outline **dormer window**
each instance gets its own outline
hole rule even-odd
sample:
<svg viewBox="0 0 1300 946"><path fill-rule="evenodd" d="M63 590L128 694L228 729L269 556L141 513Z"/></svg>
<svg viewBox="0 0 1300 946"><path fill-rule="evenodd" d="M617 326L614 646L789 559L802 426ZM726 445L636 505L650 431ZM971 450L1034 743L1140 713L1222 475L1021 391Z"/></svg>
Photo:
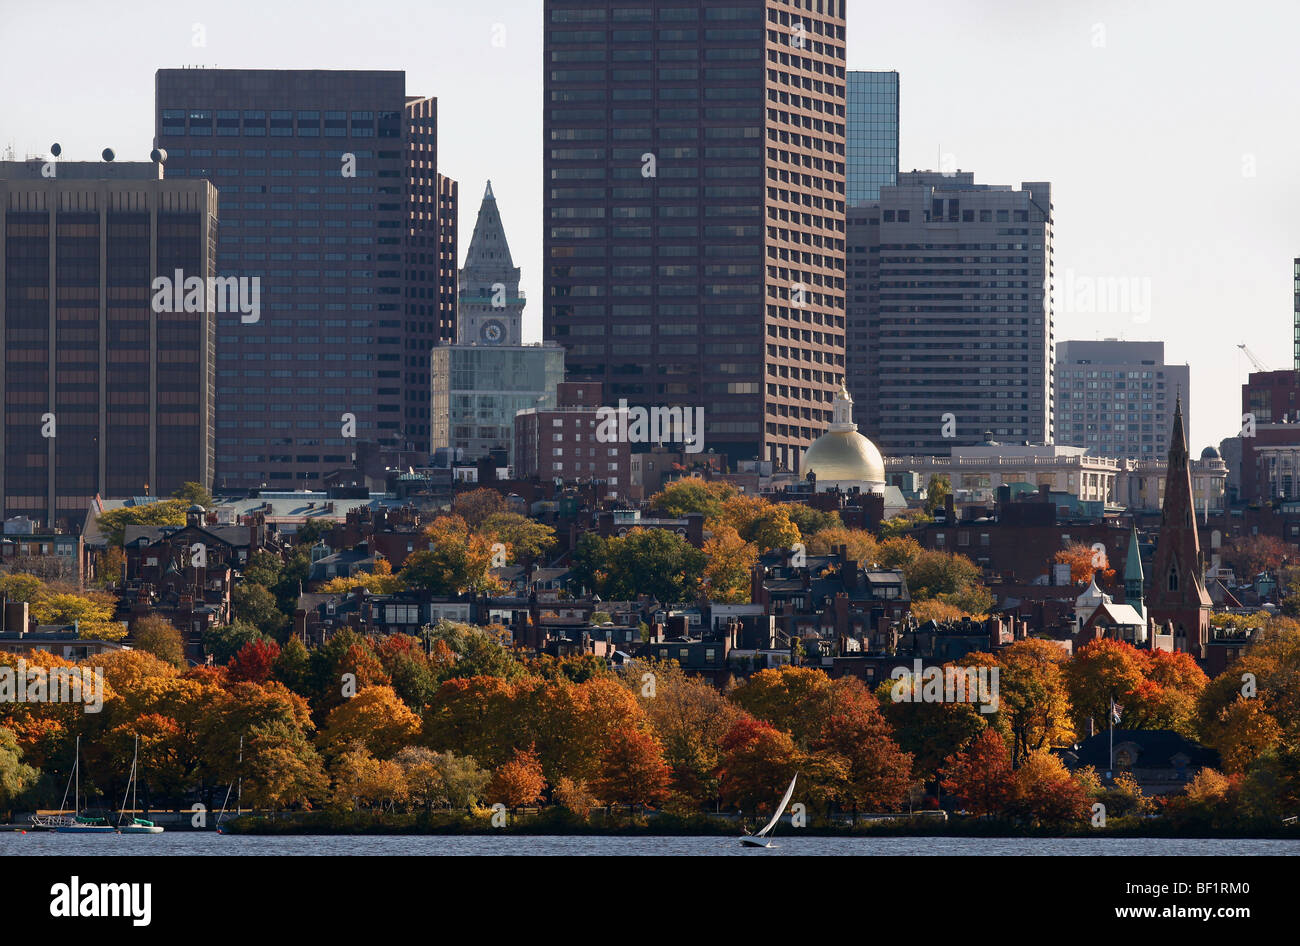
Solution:
<svg viewBox="0 0 1300 946"><path fill-rule="evenodd" d="M1179 590L1179 582L1176 568L1171 568L1168 577L1168 591L1175 592Z"/></svg>

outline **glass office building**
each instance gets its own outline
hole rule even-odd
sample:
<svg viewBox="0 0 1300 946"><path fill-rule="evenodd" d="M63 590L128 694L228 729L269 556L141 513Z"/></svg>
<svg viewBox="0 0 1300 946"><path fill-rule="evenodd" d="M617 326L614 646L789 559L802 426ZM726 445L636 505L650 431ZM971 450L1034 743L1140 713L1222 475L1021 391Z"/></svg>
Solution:
<svg viewBox="0 0 1300 946"><path fill-rule="evenodd" d="M899 156L899 74L895 71L887 72L848 71L847 76L847 197L850 205L879 199L880 187L897 183Z"/></svg>

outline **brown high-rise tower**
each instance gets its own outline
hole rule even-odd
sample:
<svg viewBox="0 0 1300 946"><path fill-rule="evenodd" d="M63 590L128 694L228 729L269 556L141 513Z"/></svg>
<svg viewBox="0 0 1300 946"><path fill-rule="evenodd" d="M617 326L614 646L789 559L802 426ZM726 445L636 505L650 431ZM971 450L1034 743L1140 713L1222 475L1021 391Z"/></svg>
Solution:
<svg viewBox="0 0 1300 946"><path fill-rule="evenodd" d="M1180 397L1175 405L1162 512L1162 520L1152 571L1152 589L1148 601L1150 615L1160 628L1172 622L1176 649L1188 651L1198 658L1204 657L1204 645L1208 642L1211 601L1204 585L1201 555L1192 494L1188 452Z"/></svg>
<svg viewBox="0 0 1300 946"><path fill-rule="evenodd" d="M797 469L804 450L831 424L833 399L845 372L845 17L843 0L665 0L636 4L615 0L546 0L545 9L545 211L544 337L567 347L570 380L602 383L610 405L703 407L706 448L727 454L732 463L757 457Z"/></svg>

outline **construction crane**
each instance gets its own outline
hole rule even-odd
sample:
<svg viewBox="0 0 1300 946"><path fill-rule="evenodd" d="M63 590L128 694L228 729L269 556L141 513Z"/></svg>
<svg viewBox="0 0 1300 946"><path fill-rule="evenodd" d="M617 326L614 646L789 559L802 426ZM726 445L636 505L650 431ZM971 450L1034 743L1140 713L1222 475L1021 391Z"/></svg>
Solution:
<svg viewBox="0 0 1300 946"><path fill-rule="evenodd" d="M1251 350L1244 343L1236 346L1243 351L1250 360L1258 372L1266 372L1269 370Z"/></svg>

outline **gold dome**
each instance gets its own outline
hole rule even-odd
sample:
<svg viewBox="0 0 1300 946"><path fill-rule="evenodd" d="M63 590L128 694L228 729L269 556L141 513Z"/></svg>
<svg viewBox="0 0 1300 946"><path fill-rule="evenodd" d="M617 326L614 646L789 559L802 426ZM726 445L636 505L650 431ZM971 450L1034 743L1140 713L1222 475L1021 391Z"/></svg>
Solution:
<svg viewBox="0 0 1300 946"><path fill-rule="evenodd" d="M842 383L834 399L833 421L828 430L813 443L804 455L802 471L805 476L811 471L815 474L818 483L850 485L885 484L884 462L881 453L869 439L857 432L857 426L852 420L853 401Z"/></svg>
<svg viewBox="0 0 1300 946"><path fill-rule="evenodd" d="M808 449L803 459L802 470L805 475L810 471L814 473L818 482L885 483L884 463L881 453L869 439L853 430L831 430L819 437Z"/></svg>

